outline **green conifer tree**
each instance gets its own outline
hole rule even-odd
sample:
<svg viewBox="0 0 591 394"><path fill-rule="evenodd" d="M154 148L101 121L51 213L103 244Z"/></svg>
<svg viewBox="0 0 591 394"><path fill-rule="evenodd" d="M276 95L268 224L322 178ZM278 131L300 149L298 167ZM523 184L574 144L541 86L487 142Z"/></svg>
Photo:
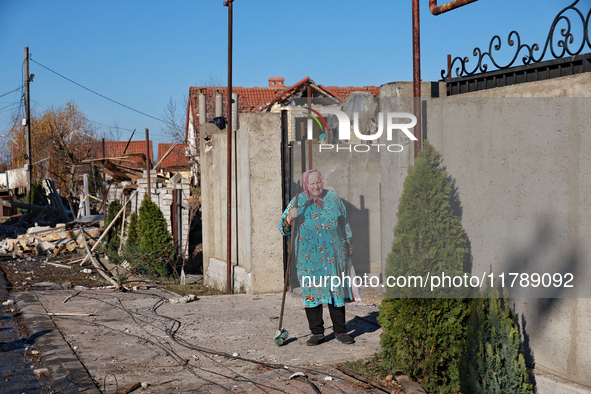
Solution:
<svg viewBox="0 0 591 394"><path fill-rule="evenodd" d="M428 392L451 393L460 388L459 364L465 341L465 324L468 314L469 300L460 297L468 293L463 289L450 290L449 286L430 292L429 282L426 288L389 288L387 295L394 298L385 299L380 309L379 321L383 328L381 339L384 362L392 368L399 368L422 385ZM391 252L386 259L386 275L391 276L420 276L425 279L428 275L462 276L469 260L469 253L467 237L459 221L450 208L451 186L445 167L441 167L441 157L426 140L424 145L406 179L397 214L398 222L394 230L395 237ZM451 298L407 298L403 297L455 297Z"/></svg>
<svg viewBox="0 0 591 394"><path fill-rule="evenodd" d="M120 243L120 234L122 222L122 215L117 220L113 226L106 235L104 240L108 256L111 258L118 254L118 251ZM119 200L114 200L109 204L107 216L105 220L105 227L108 227L115 217L123 207Z"/></svg>
<svg viewBox="0 0 591 394"><path fill-rule="evenodd" d="M529 378L529 372L521 350L519 333L514 314L506 302L506 293L504 299L498 298L498 292L495 288L491 293L491 297L476 299L472 301L467 331L467 338L465 351L461 363L462 393L469 394L501 394L505 393L526 394L533 394L533 388Z"/></svg>
<svg viewBox="0 0 591 394"><path fill-rule="evenodd" d="M139 235L138 220L138 216L135 212L130 215L130 221L128 229L128 234L126 242L126 247L129 249L134 249L139 247L140 236Z"/></svg>
<svg viewBox="0 0 591 394"><path fill-rule="evenodd" d="M174 250L172 242L172 236L167 228L167 222L158 206L146 195L143 200L139 212L138 228L139 240L139 250L142 255L143 262L142 268L151 274L166 275L167 271L167 262L174 259Z"/></svg>
<svg viewBox="0 0 591 394"><path fill-rule="evenodd" d="M445 167L441 165L441 156L427 140L424 147L419 154L414 165L410 169L406 178L397 213L398 222L394 230L394 240L391 252L386 259L386 275L394 277L416 275L426 278L437 274L441 279L442 272L448 277L462 276L469 261L469 253L467 237L457 217L450 208L451 184ZM464 288L455 288L446 282L446 286L435 287L432 292L430 286L420 289L409 287L392 287L388 289L390 296L403 297L426 297L430 298L446 296L460 297L468 295Z"/></svg>

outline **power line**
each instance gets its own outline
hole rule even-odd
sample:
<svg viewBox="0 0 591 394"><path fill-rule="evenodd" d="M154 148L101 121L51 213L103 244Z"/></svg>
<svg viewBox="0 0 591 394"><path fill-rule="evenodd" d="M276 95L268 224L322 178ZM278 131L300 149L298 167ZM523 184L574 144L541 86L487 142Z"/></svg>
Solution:
<svg viewBox="0 0 591 394"><path fill-rule="evenodd" d="M51 72L88 91L103 98L112 102L135 112L164 123L169 125L173 125L165 120L160 118L156 117L135 109L119 102L103 95L84 86L45 66L34 60L30 56L30 61L31 61L46 69Z"/></svg>
<svg viewBox="0 0 591 394"><path fill-rule="evenodd" d="M8 92L1 95L0 94L0 98L5 96L16 91L21 89L23 85L20 85L20 86L13 90Z"/></svg>

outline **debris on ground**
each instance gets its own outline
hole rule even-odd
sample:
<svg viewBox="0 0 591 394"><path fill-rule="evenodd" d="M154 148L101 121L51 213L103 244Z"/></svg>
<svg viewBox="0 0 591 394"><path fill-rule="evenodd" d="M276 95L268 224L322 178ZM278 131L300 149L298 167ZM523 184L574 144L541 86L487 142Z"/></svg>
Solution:
<svg viewBox="0 0 591 394"><path fill-rule="evenodd" d="M186 304L186 303L194 301L196 298L197 297L193 294L190 294L183 297L178 298L174 298L167 300L172 304Z"/></svg>
<svg viewBox="0 0 591 394"><path fill-rule="evenodd" d="M27 229L25 234L21 234L14 238L6 238L0 242L0 253L29 254L39 255L48 254L56 256L69 253L82 252L85 248L83 241L83 234L85 235L88 243L91 246L95 245L102 232L101 227L87 227L82 230L78 229L72 229L66 230L66 223L59 223L55 227L43 226L31 227Z"/></svg>

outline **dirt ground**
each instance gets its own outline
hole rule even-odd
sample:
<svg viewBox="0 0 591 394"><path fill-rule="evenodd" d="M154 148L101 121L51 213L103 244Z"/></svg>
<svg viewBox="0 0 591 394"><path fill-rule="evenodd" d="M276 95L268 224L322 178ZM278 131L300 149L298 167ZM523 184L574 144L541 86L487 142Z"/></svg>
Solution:
<svg viewBox="0 0 591 394"><path fill-rule="evenodd" d="M328 312L325 307L325 319L327 342L317 347L305 346L309 333L301 298L295 295L288 295L283 326L290 332L285 346L279 347L272 341L277 328L281 302L281 294L203 296L192 302L184 304L171 304L165 300L173 296L157 289L118 293L112 290L62 291L34 291L35 296L49 313L88 313L94 316L53 316L53 320L76 355L88 370L100 389L114 392L115 386L120 387L137 382L146 384L143 393L161 393L207 391L215 392L223 385L227 391L235 386L247 392L264 390L260 386L277 387L286 383L289 376L296 371L307 371L308 376L325 386L322 392L332 392L329 386L339 383L334 392L355 392L361 388L348 384L349 380L330 367L334 363L368 357L379 351L379 337L381 330L375 321L378 311L375 305L364 303L348 304L347 309L347 327L356 344L344 345L337 341L332 333ZM70 294L76 294L64 304L63 300Z"/></svg>
<svg viewBox="0 0 591 394"><path fill-rule="evenodd" d="M77 285L88 287L93 287L101 285L100 275L92 268L92 273L85 273L82 269L89 269L88 265L80 268L79 264L72 264L70 269L57 267L45 264L47 261L67 265L67 263L62 263L62 260L54 259L49 259L45 256L17 256L14 259L11 255L0 256L0 267L4 272L9 285L9 292L29 291L34 284L45 282L52 282L65 287L72 288Z"/></svg>
<svg viewBox="0 0 591 394"><path fill-rule="evenodd" d="M241 391L250 392L312 392L308 383L288 378L296 371L304 371L310 380L325 393L368 392L368 388L330 367L336 363L368 357L380 351L379 340L381 330L377 323L379 295L367 292L363 303L347 304L347 327L356 344L344 346L334 338L328 313L325 307L326 343L316 347L305 346L309 333L301 296L288 293L283 327L289 331L289 337L284 346L279 347L272 341L278 325L282 294L246 295L208 295L206 287L198 283L186 287L183 292L197 294L197 300L184 304L172 304L166 300L180 296L158 287L122 292L102 288L107 284L93 267L69 264L65 257L50 262L68 265L71 269L47 265L47 256L0 256L0 267L6 275L10 293L31 292L48 313L72 313L76 315L51 317L70 347L101 391L109 393L133 383L143 383L142 393L215 392ZM33 285L45 282L41 288ZM82 270L92 268L90 274Z"/></svg>

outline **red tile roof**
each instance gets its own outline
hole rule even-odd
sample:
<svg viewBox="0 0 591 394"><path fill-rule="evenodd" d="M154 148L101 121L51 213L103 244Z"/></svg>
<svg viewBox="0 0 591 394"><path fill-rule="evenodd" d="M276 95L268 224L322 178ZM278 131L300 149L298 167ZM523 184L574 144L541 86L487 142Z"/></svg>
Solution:
<svg viewBox="0 0 591 394"><path fill-rule="evenodd" d="M127 141L105 141L105 157L122 157L124 153L146 153L146 141L130 141L126 151ZM131 157L122 161L116 161L116 163L135 168L145 168L145 164L140 157ZM91 154L95 158L102 158L102 142L94 145ZM152 142L150 139L149 144L150 155L149 156L152 161L153 159L153 153Z"/></svg>
<svg viewBox="0 0 591 394"><path fill-rule="evenodd" d="M254 87L247 88L243 87L233 87L231 90L239 96L238 105L238 113L260 112L261 108L271 101L279 92L286 88ZM227 117L227 87L190 87L188 109L193 112L194 125L198 133L199 123L198 116L199 112L198 105L200 92L206 94L206 107L207 117L206 122L211 121L215 116L215 101L217 93L221 93L223 97L223 105L222 116ZM187 112L186 139L187 137L189 116Z"/></svg>
<svg viewBox="0 0 591 394"><path fill-rule="evenodd" d="M159 168L163 168L190 167L189 158L185 155L185 151L187 147L187 144L177 144L170 153L162 162L159 166ZM158 143L158 158L157 162L159 162L164 155L169 150L173 143Z"/></svg>
<svg viewBox="0 0 591 394"><path fill-rule="evenodd" d="M301 88L305 86L309 83L314 83L308 76L289 87L282 88L268 87L232 87L233 92L239 95L238 113L259 112L264 111L275 103L284 100ZM227 117L227 103L226 99L227 93L227 87L190 87L188 107L187 110L193 113L194 126L198 136L199 124L199 119L198 98L200 93L205 93L206 97L206 107L207 117L206 122L210 121L214 118L215 110L215 98L217 93L221 93L223 97L223 107L222 116ZM347 98L352 91L367 91L379 97L379 87L374 86L354 87L325 87L319 84L318 87L324 90L329 94L342 99ZM189 114L187 111L186 139L188 136Z"/></svg>

